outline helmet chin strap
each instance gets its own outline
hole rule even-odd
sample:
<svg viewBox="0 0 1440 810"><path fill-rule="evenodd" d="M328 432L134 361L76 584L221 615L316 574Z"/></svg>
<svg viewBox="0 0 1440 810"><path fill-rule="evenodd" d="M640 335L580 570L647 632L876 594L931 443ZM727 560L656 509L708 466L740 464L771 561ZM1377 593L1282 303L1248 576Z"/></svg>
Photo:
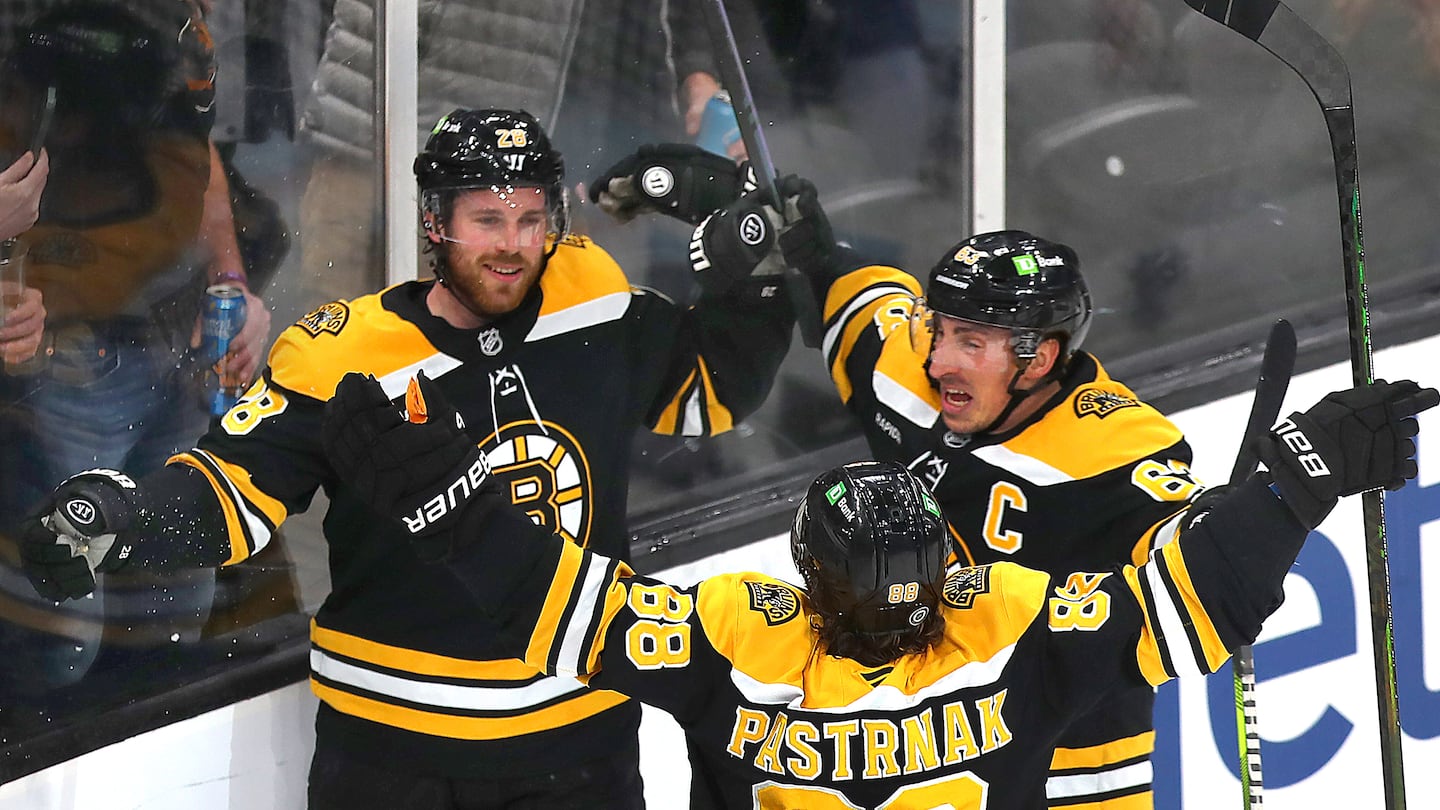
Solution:
<svg viewBox="0 0 1440 810"><path fill-rule="evenodd" d="M1007 392L1010 396L1008 402L999 414L988 424L974 433L978 434L988 434L993 432L1010 417L1023 400L1040 390L1040 386L1027 389L1019 389L1017 386L1032 358L1021 358L1020 365L1007 386Z"/></svg>

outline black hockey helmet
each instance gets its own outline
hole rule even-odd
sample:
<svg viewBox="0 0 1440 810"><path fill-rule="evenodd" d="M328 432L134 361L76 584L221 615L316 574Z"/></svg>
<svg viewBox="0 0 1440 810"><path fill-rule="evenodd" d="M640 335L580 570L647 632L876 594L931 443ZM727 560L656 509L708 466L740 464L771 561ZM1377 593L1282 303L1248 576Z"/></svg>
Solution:
<svg viewBox="0 0 1440 810"><path fill-rule="evenodd" d="M967 321L1010 329L1016 357L1023 359L1034 358L1036 348L1045 337L1056 337L1061 341L1061 361L1081 345L1089 329L1092 315L1091 299L1075 251L1066 245L1050 241L1021 230L1008 230L978 234L952 247L931 271L926 296L926 303L933 312Z"/></svg>
<svg viewBox="0 0 1440 810"><path fill-rule="evenodd" d="M112 2L81 2L65 4L40 13L18 32L4 67L11 80L18 80L41 91L54 88L57 116L82 111L104 121L106 127L134 131L147 129L159 120L178 66L179 54L173 43L123 5Z"/></svg>
<svg viewBox="0 0 1440 810"><path fill-rule="evenodd" d="M439 119L413 164L421 199L422 210L443 220L450 197L443 192L477 188L538 187L544 190L552 229L557 241L569 231L569 211L563 183L564 163L537 119L523 110L479 109L457 109Z"/></svg>
<svg viewBox="0 0 1440 810"><path fill-rule="evenodd" d="M920 629L939 621L938 610L951 547L946 523L933 496L909 470L896 462L855 462L827 471L814 480L796 516L791 535L791 554L806 584L812 603L825 620L834 620L844 632L862 636L918 633Z"/></svg>

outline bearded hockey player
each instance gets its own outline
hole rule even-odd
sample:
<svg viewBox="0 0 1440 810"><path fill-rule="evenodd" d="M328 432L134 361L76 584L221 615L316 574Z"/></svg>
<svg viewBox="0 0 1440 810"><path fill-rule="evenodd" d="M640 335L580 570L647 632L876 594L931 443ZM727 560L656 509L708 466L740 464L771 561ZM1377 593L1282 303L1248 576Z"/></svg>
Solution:
<svg viewBox="0 0 1440 810"><path fill-rule="evenodd" d="M791 549L805 589L759 574L720 574L685 589L633 573L624 563L565 542L485 492L494 489L482 478L447 526L414 530L415 542L446 548L443 562L493 620L525 638L528 663L640 698L671 713L693 738L726 808L931 808L1006 810L1043 808L1052 749L1059 734L1120 680L1138 687L1223 667L1230 649L1251 641L1283 598L1282 581L1307 536L1342 496L1378 487L1397 488L1416 474L1413 415L1440 402L1440 393L1406 382L1373 384L1330 395L1260 438L1257 450L1270 471L1235 487L1211 491L1146 530L1154 549L1143 563L1054 576L1006 562L945 570L952 543L938 503L914 474L894 462L860 462L823 473L810 487L791 532ZM479 455L425 381L419 385L429 422L407 420L379 383L350 374L329 404L324 431L333 466L347 470L356 492L393 517L450 497L456 470L469 469ZM501 543L500 536L526 536L528 543Z"/></svg>
<svg viewBox="0 0 1440 810"><path fill-rule="evenodd" d="M445 506L412 512L409 528L376 515L369 494L346 484L320 445L322 411L346 371L364 372L397 397L419 369L460 408L472 452L482 455L516 508L550 535L622 560L628 551L625 511L630 439L639 429L692 437L726 431L761 403L789 342L789 306L747 279L709 288L691 310L631 284L603 248L569 233L562 160L533 116L518 110L458 110L440 120L415 162L424 230L434 254L435 279L396 285L373 295L323 305L279 336L263 377L193 450L177 455L163 471L136 481L114 471L88 471L65 482L30 526L24 543L28 574L40 592L56 600L81 597L93 587L95 570L239 564L264 547L285 518L305 509L321 487L331 499L325 523L333 588L312 622L311 686L321 700L310 786L310 809L474 806L570 806L641 807L636 705L613 691L591 690L569 675L546 677L516 660L524 653L476 615L465 585L427 561L444 550L410 542L410 532L441 527L454 513ZM499 526L495 545L517 551L528 539ZM389 448L400 458L422 448Z"/></svg>

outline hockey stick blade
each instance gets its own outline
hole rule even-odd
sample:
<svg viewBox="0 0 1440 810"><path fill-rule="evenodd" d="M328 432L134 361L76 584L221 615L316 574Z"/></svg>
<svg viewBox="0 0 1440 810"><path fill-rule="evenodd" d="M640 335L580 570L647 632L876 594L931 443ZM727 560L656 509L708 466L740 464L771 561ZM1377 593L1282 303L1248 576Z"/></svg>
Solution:
<svg viewBox="0 0 1440 810"><path fill-rule="evenodd" d="M1355 120L1350 76L1344 60L1334 46L1279 0L1185 0L1191 7L1261 45L1299 75L1321 105L1331 145L1338 193L1341 246L1345 283L1351 372L1354 385L1373 383L1373 350L1370 331ZM1403 767L1402 738L1394 655L1393 620L1383 497L1378 489L1361 494L1373 660L1376 682L1382 773L1386 810L1403 810L1406 806Z"/></svg>
<svg viewBox="0 0 1440 810"><path fill-rule="evenodd" d="M767 194L784 217L785 206L776 189L777 173L757 117L754 100L736 43L723 0L704 0L701 4L722 84L729 93L740 133L760 191ZM786 266L783 271L782 279L794 310L803 345L810 348L821 348L823 339L823 320L819 306L808 280L798 269Z"/></svg>
<svg viewBox="0 0 1440 810"><path fill-rule="evenodd" d="M1231 484L1237 484L1251 477L1258 467L1259 460L1254 448L1262 436L1277 422L1293 371L1296 354L1296 337L1291 323L1279 318L1271 327L1262 358L1260 372L1246 425L1229 480ZM1255 810L1263 806L1263 780L1254 659L1252 645L1242 645L1232 655L1239 760L1238 760L1244 810Z"/></svg>

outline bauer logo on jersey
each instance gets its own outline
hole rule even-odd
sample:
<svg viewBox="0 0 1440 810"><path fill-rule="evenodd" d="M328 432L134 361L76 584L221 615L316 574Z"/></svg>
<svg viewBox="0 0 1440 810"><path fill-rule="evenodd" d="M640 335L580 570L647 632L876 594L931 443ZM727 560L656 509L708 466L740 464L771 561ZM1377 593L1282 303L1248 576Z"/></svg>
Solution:
<svg viewBox="0 0 1440 810"><path fill-rule="evenodd" d="M1140 403L1136 399L1111 392L1092 388L1080 391L1075 398L1074 403L1075 412L1078 417L1083 417L1092 415L1102 419L1118 410L1133 407L1138 407Z"/></svg>
<svg viewBox="0 0 1440 810"><path fill-rule="evenodd" d="M990 588L989 576L990 570L989 566L960 568L946 578L942 592L944 602L952 607L966 609L972 606L977 597L989 592Z"/></svg>
<svg viewBox="0 0 1440 810"><path fill-rule="evenodd" d="M297 325L309 333L313 337L317 337L323 333L339 334L348 321L349 313L348 306L342 302L337 301L324 304L298 320Z"/></svg>
<svg viewBox="0 0 1440 810"><path fill-rule="evenodd" d="M746 581L746 585L749 593L749 605L751 609L763 615L768 625L778 625L795 618L799 613L799 600L794 590L780 584Z"/></svg>

